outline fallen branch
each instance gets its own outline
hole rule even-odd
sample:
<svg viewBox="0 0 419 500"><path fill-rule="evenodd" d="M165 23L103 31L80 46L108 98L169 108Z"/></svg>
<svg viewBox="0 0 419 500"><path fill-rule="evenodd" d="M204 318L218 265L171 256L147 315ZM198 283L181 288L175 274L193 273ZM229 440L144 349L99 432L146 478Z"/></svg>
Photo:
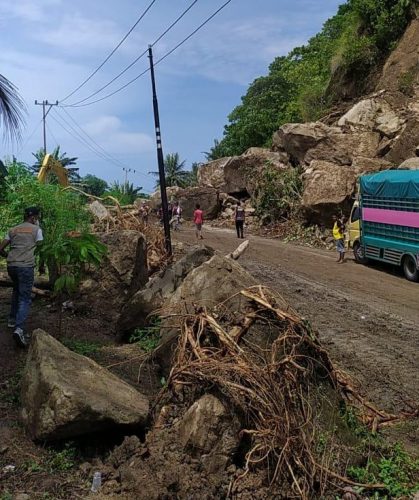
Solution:
<svg viewBox="0 0 419 500"><path fill-rule="evenodd" d="M249 245L249 240L246 240L237 247L234 251L227 255L225 256L228 258L230 258L234 260L238 260L241 256L247 249Z"/></svg>

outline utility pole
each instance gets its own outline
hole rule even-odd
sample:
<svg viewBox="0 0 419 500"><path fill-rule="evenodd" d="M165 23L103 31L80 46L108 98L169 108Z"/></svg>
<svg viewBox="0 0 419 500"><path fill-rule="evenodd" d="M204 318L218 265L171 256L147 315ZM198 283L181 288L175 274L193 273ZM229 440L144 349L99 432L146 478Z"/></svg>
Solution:
<svg viewBox="0 0 419 500"><path fill-rule="evenodd" d="M154 115L157 150L157 155L159 174L159 178L163 215L163 219L165 238L166 251L171 257L172 253L171 239L170 232L170 224L166 186L164 163L163 150L162 145L159 112L156 88L153 58L152 47L150 44L149 49L149 53L151 80L152 86Z"/></svg>
<svg viewBox="0 0 419 500"><path fill-rule="evenodd" d="M41 102L37 102L39 101L35 100L35 105L42 105L43 109L43 138L44 152L45 156L47 154L46 137L46 118L48 114L53 106L58 106L58 100L54 103L49 103L49 101L48 100L44 100ZM48 106L49 106L48 110L46 110L47 105Z"/></svg>
<svg viewBox="0 0 419 500"><path fill-rule="evenodd" d="M125 172L125 182L124 186L126 186L128 181L128 172L131 172L131 169L130 169L123 167L123 171Z"/></svg>

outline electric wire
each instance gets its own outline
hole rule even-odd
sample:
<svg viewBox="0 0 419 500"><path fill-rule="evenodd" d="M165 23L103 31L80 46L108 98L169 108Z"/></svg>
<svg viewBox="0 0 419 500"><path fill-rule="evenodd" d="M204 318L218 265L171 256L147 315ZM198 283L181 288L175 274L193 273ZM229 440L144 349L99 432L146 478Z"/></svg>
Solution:
<svg viewBox="0 0 419 500"><path fill-rule="evenodd" d="M227 0L225 3L203 22L192 32L174 47L167 52L159 59L154 63L154 67L163 61L184 44L191 38L207 24L229 4L233 1L231 0ZM87 103L67 105L62 107L82 107L89 106L107 99L120 92L132 84L150 71L150 68L147 68L141 73L125 84L114 91L100 98Z"/></svg>
<svg viewBox="0 0 419 500"><path fill-rule="evenodd" d="M146 55L148 51L148 47L135 59L117 75L113 79L103 86L92 93L88 96L74 103L66 106L74 107L83 103L101 92L108 87L122 76ZM178 17L151 45L152 47L158 43L165 36L178 24L199 0L194 0Z"/></svg>
<svg viewBox="0 0 419 500"><path fill-rule="evenodd" d="M87 147L100 158L124 170L126 169L144 177L148 179L150 178L147 175L137 170L130 167L124 163L117 159L113 157L105 150L84 131L76 122L71 116L71 118L78 128L89 138L93 145L89 141L83 137L81 133L76 130L62 115L58 114L58 111L54 110L55 116L51 116L67 133L79 142ZM58 117L60 121L57 119ZM64 122L64 126L62 122ZM67 128L68 126L70 130ZM97 147L93 146L96 145Z"/></svg>
<svg viewBox="0 0 419 500"><path fill-rule="evenodd" d="M109 60L114 54L123 44L133 31L146 15L155 3L158 0L152 0L151 2L136 21L134 24L120 41L104 60L80 85L69 94L60 101L63 102L67 100L88 83Z"/></svg>
<svg viewBox="0 0 419 500"><path fill-rule="evenodd" d="M42 123L43 119L41 118L40 120L34 128L29 136L16 153L16 156L19 156L23 150L32 138L37 131L39 127Z"/></svg>

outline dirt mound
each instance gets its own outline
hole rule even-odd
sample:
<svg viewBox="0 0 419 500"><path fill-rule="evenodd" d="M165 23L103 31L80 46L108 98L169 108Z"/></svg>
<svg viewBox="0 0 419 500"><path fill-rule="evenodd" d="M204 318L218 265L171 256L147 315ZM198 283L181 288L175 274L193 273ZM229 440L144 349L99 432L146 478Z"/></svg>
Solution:
<svg viewBox="0 0 419 500"><path fill-rule="evenodd" d="M228 300L208 311L198 307L184 319L175 360L167 385L156 403L154 426L143 443L127 441L110 456L108 478L104 486L104 498L120 495L144 498L224 498L231 495L235 498L317 498L336 489L331 483L341 485L341 489L353 482L345 478L345 468L348 461L353 460L339 416L339 405L350 401L361 420L375 429L382 424L410 417L412 415L389 415L376 409L359 395L346 375L334 367L326 351L317 340L310 327L277 295L262 287L258 286L240 292L231 300L235 307L230 307ZM318 447L319 437L325 431L334 435L326 446Z"/></svg>

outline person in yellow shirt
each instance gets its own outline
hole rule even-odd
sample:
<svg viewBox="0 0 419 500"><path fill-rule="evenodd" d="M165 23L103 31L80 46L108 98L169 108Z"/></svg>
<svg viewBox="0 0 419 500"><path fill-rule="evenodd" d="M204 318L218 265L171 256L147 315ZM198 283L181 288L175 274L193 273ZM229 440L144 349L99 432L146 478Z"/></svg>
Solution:
<svg viewBox="0 0 419 500"><path fill-rule="evenodd" d="M338 253L338 258L337 263L343 263L345 258L345 253L344 230L344 225L342 221L335 215L333 217L334 226L333 224L333 235L336 245L336 249Z"/></svg>

